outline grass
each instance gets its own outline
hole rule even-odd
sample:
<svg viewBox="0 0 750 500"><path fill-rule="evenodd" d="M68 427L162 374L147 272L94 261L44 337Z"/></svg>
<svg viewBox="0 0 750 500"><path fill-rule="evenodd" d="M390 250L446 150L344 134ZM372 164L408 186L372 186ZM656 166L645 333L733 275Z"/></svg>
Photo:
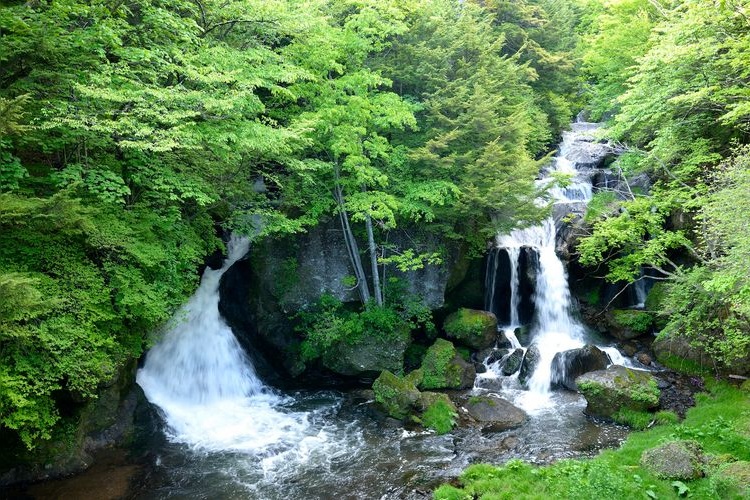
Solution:
<svg viewBox="0 0 750 500"><path fill-rule="evenodd" d="M662 424L641 432L633 432L619 449L605 451L593 459L563 460L544 467L537 467L515 459L500 467L482 464L469 467L454 485L443 485L435 491L435 498L445 500L481 499L485 500L506 499L624 499L653 498L664 499L686 497L708 499L724 498L718 481L712 479L712 475L728 463L739 460L750 461L750 394L720 382L707 382L709 393L697 395L697 406L689 410L684 421L678 424L672 415L659 415ZM705 454L711 458L706 467L706 477L686 482L659 479L640 466L642 451L676 439L693 439L700 443Z"/></svg>

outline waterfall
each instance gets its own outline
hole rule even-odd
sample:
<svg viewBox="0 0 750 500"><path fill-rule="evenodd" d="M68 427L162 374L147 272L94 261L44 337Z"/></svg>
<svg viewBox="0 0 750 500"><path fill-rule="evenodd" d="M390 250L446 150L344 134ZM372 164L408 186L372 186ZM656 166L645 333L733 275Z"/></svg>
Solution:
<svg viewBox="0 0 750 500"><path fill-rule="evenodd" d="M219 270L206 269L198 289L190 300L171 321L164 336L148 353L144 365L137 373L137 382L142 388L148 400L160 409L167 425L167 435L172 441L185 443L195 448L213 450L260 451L271 445L295 445L307 426L305 413L284 413L276 409L284 400L263 384L231 330L219 314L219 284L221 277L231 265L247 253L249 246L248 239L233 236L228 244L228 256Z"/></svg>
<svg viewBox="0 0 750 500"><path fill-rule="evenodd" d="M486 280L486 285L494 288L488 292L493 307L496 300L494 287L499 251L506 251L510 261L510 324L503 328L507 338L510 331L514 347L517 341L512 333L519 323L521 256L523 250L534 253L537 257L535 265L536 283L534 297L535 312L531 327L532 341L539 350L539 362L528 382L528 397L540 396L530 406L535 406L549 392L553 375L552 361L556 353L581 347L586 343L584 327L571 314L571 300L565 267L555 252L556 238L556 227L554 219L550 217L537 226L520 229L496 237L491 254L493 267L492 280ZM572 131L564 133L559 153L538 183L543 186L552 184L554 177L560 173L570 175L570 182L565 186L554 186L547 191L555 205L567 205L572 208L578 209L592 198L591 172L577 168L573 158L590 157L594 149L601 146L592 142L589 133L597 128L597 124L575 123ZM617 353L618 360L623 357Z"/></svg>

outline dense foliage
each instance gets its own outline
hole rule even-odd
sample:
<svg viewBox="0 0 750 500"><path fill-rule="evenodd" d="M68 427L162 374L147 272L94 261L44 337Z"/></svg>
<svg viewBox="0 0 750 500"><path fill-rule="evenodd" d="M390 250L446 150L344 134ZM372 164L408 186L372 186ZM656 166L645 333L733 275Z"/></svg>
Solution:
<svg viewBox="0 0 750 500"><path fill-rule="evenodd" d="M299 231L324 219L339 217L363 303L372 297L381 309L330 313L348 325L341 335L368 331L368 321L402 324L420 314L414 304L384 304L380 275L385 264L407 269L440 261L441 255L386 244L389 230L418 223L442 237L467 242L476 252L497 229L537 217L534 180L540 160L577 107L573 31L579 13L573 2L545 0L491 2L440 0L271 0L136 0L129 2L37 0L10 3L0 9L0 428L14 431L29 448L48 436L62 415L70 416L145 348L146 334L161 325L196 286L198 264L221 244L217 227L264 236ZM369 257L373 282L368 285L361 259ZM311 335L307 344L324 350L325 338Z"/></svg>
<svg viewBox="0 0 750 500"><path fill-rule="evenodd" d="M639 277L643 268L658 280L667 280L655 313L665 317L663 335L686 336L720 364L730 366L750 355L750 297L747 280L750 273L746 256L749 218L746 205L750 188L747 178L750 107L748 88L750 81L750 26L747 0L709 2L694 0L670 1L620 0L598 5L590 17L582 50L584 67L594 90L593 112L611 112L607 134L621 145L624 154L617 164L628 178L647 173L653 184L649 192L633 190L594 204L595 214L588 215L594 232L580 244L581 261L595 266L606 259L611 281L631 281Z"/></svg>

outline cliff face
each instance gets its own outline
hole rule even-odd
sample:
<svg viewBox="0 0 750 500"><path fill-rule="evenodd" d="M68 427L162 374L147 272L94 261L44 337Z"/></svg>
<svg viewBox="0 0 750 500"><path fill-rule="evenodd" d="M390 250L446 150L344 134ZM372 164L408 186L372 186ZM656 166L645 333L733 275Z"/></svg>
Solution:
<svg viewBox="0 0 750 500"><path fill-rule="evenodd" d="M326 293L345 303L359 301L358 293L349 282L353 273L338 220L334 219L323 223L302 234L264 241L252 247L247 258L236 263L222 278L220 310L248 351L264 359L258 360L272 378L274 371L297 377L306 369L299 356L300 335L294 331L293 315L315 304ZM381 278L385 280L395 277L400 279L403 292L419 296L430 309L437 310L445 305L446 292L461 286L469 268L461 248L445 244L432 235L423 231L406 229L392 231L388 237L388 244L403 249L417 247L420 252L441 252L445 257L440 265L427 265L417 271L401 272L389 265Z"/></svg>

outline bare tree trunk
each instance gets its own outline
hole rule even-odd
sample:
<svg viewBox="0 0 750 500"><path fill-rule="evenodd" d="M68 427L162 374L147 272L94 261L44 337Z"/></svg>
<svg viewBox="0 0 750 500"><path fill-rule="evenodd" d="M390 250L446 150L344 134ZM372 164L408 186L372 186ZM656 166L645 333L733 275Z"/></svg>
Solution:
<svg viewBox="0 0 750 500"><path fill-rule="evenodd" d="M348 215L344 207L344 201L343 194L337 181L334 194L339 208L339 216L346 245L353 268L359 293L363 304L367 304L371 298L365 273L362 264L358 246L350 225Z"/></svg>
<svg viewBox="0 0 750 500"><path fill-rule="evenodd" d="M372 274L373 288L374 293L377 305L382 307L383 301L377 259L377 248L375 243L372 225L372 219L368 213L365 220L368 239Z"/></svg>

